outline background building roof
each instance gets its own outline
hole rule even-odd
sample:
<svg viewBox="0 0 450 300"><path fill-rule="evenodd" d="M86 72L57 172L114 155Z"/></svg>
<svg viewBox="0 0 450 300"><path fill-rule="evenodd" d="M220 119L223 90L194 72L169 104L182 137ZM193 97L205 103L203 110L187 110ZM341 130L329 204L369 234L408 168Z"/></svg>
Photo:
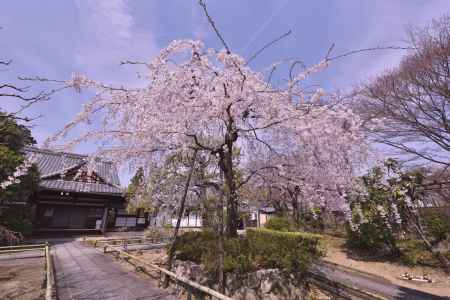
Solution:
<svg viewBox="0 0 450 300"><path fill-rule="evenodd" d="M27 147L25 150L26 155L36 164L41 176L41 180L40 184L41 188L55 190L85 193L94 193L121 194L123 191L120 185L117 169L112 162L105 161L98 158L89 163L89 157L85 155L81 155L72 153L54 151L32 147ZM63 177L68 171L81 168L86 166L91 162L92 171L104 181L102 182L86 182L75 180L68 180Z"/></svg>

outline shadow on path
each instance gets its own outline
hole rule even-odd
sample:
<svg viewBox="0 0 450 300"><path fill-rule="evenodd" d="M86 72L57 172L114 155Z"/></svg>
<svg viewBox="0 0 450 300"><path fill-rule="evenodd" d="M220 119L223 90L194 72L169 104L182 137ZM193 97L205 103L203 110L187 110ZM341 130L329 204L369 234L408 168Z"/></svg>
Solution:
<svg viewBox="0 0 450 300"><path fill-rule="evenodd" d="M166 291L157 287L150 280L146 280L131 272L125 271L112 257L105 255L90 247L88 247L76 241L68 241L55 244L53 248L55 272L58 298L61 300L68 300L114 299L162 299L167 300L177 299Z"/></svg>

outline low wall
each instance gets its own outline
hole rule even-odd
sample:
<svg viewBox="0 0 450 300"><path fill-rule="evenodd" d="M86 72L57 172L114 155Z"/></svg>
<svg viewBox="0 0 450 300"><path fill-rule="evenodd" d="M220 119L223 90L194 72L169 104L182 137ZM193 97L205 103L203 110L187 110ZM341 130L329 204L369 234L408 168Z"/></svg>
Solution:
<svg viewBox="0 0 450 300"><path fill-rule="evenodd" d="M234 299L245 300L274 299L284 300L299 299L307 299L308 291L305 284L292 276L287 276L283 274L277 269L269 269L258 271L243 275L227 274L226 279L226 289L225 294ZM213 281L203 270L201 266L190 262L176 260L174 263L174 272L178 275L192 280L202 285L211 287L213 289L218 290L218 286ZM185 293L182 287L174 287L178 295Z"/></svg>

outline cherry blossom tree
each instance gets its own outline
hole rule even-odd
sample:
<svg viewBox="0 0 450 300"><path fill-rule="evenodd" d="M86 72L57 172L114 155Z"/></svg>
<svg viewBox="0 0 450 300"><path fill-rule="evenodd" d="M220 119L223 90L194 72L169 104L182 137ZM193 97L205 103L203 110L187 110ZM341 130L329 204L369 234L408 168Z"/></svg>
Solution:
<svg viewBox="0 0 450 300"><path fill-rule="evenodd" d="M342 141L347 141L349 145L361 142L358 120L352 112L342 107L321 104L319 100L325 93L320 89L311 93L305 91L301 84L307 77L328 66L327 59L292 76L285 87L273 87L261 73L251 70L241 57L228 51L219 51L208 49L199 41L182 40L173 42L148 64L148 86L136 89L110 86L76 74L64 84L77 90L92 89L97 93L84 107L74 120L47 141L51 144L65 136L78 125L84 124L89 130L66 144L67 148L83 141L102 140L103 144L97 155L109 156L118 163L129 163L147 168L157 163L164 157L178 150L190 148L205 152L217 158L218 166L223 173L227 192L227 236L236 236L238 223L238 186L233 158L233 150L240 147L242 157L251 157L256 145L263 145L271 151L298 143L306 145L305 141L317 141L316 153L327 153L330 158L339 156L340 150L330 141L338 135ZM291 143L283 145L270 145L270 141L275 135L284 136L283 140ZM325 137L330 137L329 143L321 143ZM251 170L248 175L255 174Z"/></svg>

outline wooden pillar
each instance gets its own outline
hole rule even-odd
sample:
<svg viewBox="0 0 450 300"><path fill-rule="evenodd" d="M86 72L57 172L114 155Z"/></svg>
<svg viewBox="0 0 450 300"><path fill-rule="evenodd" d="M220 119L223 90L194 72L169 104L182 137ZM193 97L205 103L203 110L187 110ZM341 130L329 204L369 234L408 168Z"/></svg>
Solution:
<svg viewBox="0 0 450 300"><path fill-rule="evenodd" d="M34 202L31 206L30 212L31 216L31 220L32 224L35 224L36 223L37 211L37 204L35 203Z"/></svg>
<svg viewBox="0 0 450 300"><path fill-rule="evenodd" d="M109 208L107 205L104 209L103 218L102 216L102 221L101 232L104 234L106 232L107 228L107 223Z"/></svg>

